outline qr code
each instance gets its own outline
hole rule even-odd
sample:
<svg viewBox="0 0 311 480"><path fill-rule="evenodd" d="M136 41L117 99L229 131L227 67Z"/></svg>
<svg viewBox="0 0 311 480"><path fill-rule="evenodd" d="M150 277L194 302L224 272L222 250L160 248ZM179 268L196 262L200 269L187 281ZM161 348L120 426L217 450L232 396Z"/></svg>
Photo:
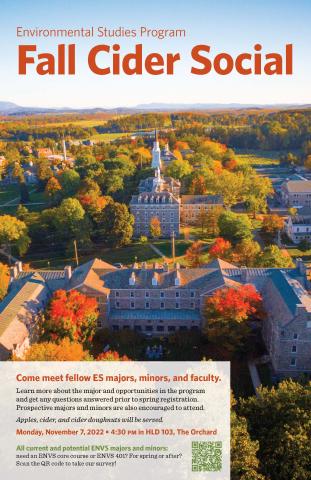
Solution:
<svg viewBox="0 0 311 480"><path fill-rule="evenodd" d="M192 472L216 472L222 469L222 441L193 441L192 444Z"/></svg>

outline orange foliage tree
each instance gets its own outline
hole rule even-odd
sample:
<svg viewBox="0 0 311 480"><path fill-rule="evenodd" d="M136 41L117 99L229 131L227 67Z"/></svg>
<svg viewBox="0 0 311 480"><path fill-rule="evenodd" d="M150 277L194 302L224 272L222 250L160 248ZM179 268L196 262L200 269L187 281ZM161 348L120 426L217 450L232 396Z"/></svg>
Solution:
<svg viewBox="0 0 311 480"><path fill-rule="evenodd" d="M275 234L278 230L282 230L284 226L284 219L278 215L276 214L266 215L263 221L262 228L265 232L271 234Z"/></svg>
<svg viewBox="0 0 311 480"><path fill-rule="evenodd" d="M195 268L201 266L203 262L203 257L202 259L203 254L202 249L203 245L201 241L196 241L192 243L192 244L187 250L185 256L187 262L190 267Z"/></svg>
<svg viewBox="0 0 311 480"><path fill-rule="evenodd" d="M120 355L117 351L109 350L109 351L99 354L96 359L98 361L127 361L131 360L125 355L121 356Z"/></svg>
<svg viewBox="0 0 311 480"><path fill-rule="evenodd" d="M230 241L228 241L221 237L217 237L209 250L209 257L214 258L229 259L231 254L232 246Z"/></svg>
<svg viewBox="0 0 311 480"><path fill-rule="evenodd" d="M75 290L67 291L63 290L59 290L54 293L46 312L39 322L39 333L42 340L51 341L56 342L61 339L67 337L72 341L79 342L88 347L93 338L95 332L98 315L98 308L96 299L87 296Z"/></svg>
<svg viewBox="0 0 311 480"><path fill-rule="evenodd" d="M220 345L229 350L234 350L243 344L250 331L247 321L250 317L255 316L262 317L262 311L261 296L256 290L253 285L239 285L241 286L229 288L225 287L217 290L211 296L206 299L204 310L204 321L203 330L207 335L210 342Z"/></svg>
<svg viewBox="0 0 311 480"><path fill-rule="evenodd" d="M82 361L91 360L91 357L88 351L83 351L83 346L79 343L70 341L69 338L64 338L58 343L48 342L36 343L31 345L22 358L14 356L12 360L17 361Z"/></svg>

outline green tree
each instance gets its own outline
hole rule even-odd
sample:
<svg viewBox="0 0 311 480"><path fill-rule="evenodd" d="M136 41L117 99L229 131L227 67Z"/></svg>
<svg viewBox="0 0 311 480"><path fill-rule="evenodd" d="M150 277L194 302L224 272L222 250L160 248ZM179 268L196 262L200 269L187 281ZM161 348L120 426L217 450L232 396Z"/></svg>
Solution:
<svg viewBox="0 0 311 480"><path fill-rule="evenodd" d="M26 224L22 221L12 216L6 215L0 215L0 245L2 244L6 245L13 244L17 249L20 255L24 255L28 248L30 243L30 239L28 235L28 230Z"/></svg>
<svg viewBox="0 0 311 480"><path fill-rule="evenodd" d="M259 257L257 262L258 266L269 268L289 268L295 266L291 258L287 252L283 252L278 246L274 245L270 245L265 248L261 256Z"/></svg>
<svg viewBox="0 0 311 480"><path fill-rule="evenodd" d="M59 181L62 188L62 195L65 197L69 197L75 195L79 187L80 183L80 177L78 172L74 170L70 169L66 169L68 170L63 171L61 175L58 178Z"/></svg>
<svg viewBox="0 0 311 480"><path fill-rule="evenodd" d="M258 454L263 472L270 480L311 480L311 418L310 414L311 408L311 383L303 385L291 380L287 380L272 388L260 388L258 397L254 396L241 400L237 412L246 417L251 437L255 440L259 441L260 447Z"/></svg>
<svg viewBox="0 0 311 480"><path fill-rule="evenodd" d="M235 411L231 411L231 443L230 447L231 459L231 480L264 480L264 476L259 473L259 461L257 457L257 453L259 448L259 442L251 440L247 427L247 422L245 418L237 415Z"/></svg>
<svg viewBox="0 0 311 480"><path fill-rule="evenodd" d="M97 241L101 240L113 247L119 247L124 246L130 243L133 233L134 218L132 214L130 214L127 205L110 201L98 217L97 218L97 227L94 233Z"/></svg>
<svg viewBox="0 0 311 480"><path fill-rule="evenodd" d="M251 267L255 265L258 257L261 251L260 245L255 241L250 238L246 238L239 242L236 246L234 250L233 256L233 260L239 263L248 267Z"/></svg>
<svg viewBox="0 0 311 480"><path fill-rule="evenodd" d="M78 199L74 198L67 198L62 201L61 205L57 208L53 209L52 221L56 229L60 236L67 239L72 238L80 238L88 234L86 221L85 212L81 204Z"/></svg>
<svg viewBox="0 0 311 480"><path fill-rule="evenodd" d="M169 165L166 168L166 172L165 170L166 175L172 177L176 179L181 179L186 176L188 175L192 172L192 168L190 164L187 160L177 159L172 161L171 161Z"/></svg>
<svg viewBox="0 0 311 480"><path fill-rule="evenodd" d="M238 241L243 239L252 237L252 225L250 220L247 215L236 214L236 213L229 211L225 211L219 216L218 223L220 236L226 239L233 241Z"/></svg>

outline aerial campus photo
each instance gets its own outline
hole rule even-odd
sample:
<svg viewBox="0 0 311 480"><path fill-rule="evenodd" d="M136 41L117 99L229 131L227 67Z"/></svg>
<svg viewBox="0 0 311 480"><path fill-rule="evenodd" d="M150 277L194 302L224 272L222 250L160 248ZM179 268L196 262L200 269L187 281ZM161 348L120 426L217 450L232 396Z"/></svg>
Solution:
<svg viewBox="0 0 311 480"><path fill-rule="evenodd" d="M309 107L224 108L183 110L164 108L123 110L67 111L29 109L1 102L0 184L0 357L2 361L32 361L197 360L202 361L227 360L231 362L232 403L232 474L234 479L310 479L310 445L306 445L310 431L310 408L309 381L311 369L311 300L310 293L311 227L311 111ZM292 448L297 454L287 455Z"/></svg>

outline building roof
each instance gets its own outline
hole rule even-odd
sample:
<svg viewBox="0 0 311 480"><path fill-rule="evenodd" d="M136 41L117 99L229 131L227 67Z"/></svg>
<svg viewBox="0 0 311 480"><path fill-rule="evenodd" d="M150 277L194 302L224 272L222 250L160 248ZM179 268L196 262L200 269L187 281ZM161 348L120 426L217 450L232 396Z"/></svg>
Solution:
<svg viewBox="0 0 311 480"><path fill-rule="evenodd" d="M179 204L179 202L177 198L171 193L167 191L155 191L151 192L143 192L138 195L133 195L131 200L130 203L131 205L136 204L159 204L159 205L168 203Z"/></svg>
<svg viewBox="0 0 311 480"><path fill-rule="evenodd" d="M192 321L200 321L200 316L199 312L195 310L185 309L119 309L115 309L110 312L110 320L117 320L121 319L126 320L171 320L183 321L187 320Z"/></svg>
<svg viewBox="0 0 311 480"><path fill-rule="evenodd" d="M35 299L42 291L46 285L39 273L32 274L31 278L25 282L21 288L15 285L0 304L0 338L13 320L17 319L22 309L33 309L35 305L30 305L30 302Z"/></svg>
<svg viewBox="0 0 311 480"><path fill-rule="evenodd" d="M220 195L182 195L181 198L181 203L184 204L216 204L223 205L223 197Z"/></svg>
<svg viewBox="0 0 311 480"><path fill-rule="evenodd" d="M285 183L285 185L289 193L311 193L311 181L307 180L290 180Z"/></svg>
<svg viewBox="0 0 311 480"><path fill-rule="evenodd" d="M292 278L288 272L283 271L279 269L274 269L270 274L270 278L275 286L279 291L284 301L289 309L294 316L296 312L297 305L303 305L309 313L311 310L311 297L301 284L296 278Z"/></svg>

